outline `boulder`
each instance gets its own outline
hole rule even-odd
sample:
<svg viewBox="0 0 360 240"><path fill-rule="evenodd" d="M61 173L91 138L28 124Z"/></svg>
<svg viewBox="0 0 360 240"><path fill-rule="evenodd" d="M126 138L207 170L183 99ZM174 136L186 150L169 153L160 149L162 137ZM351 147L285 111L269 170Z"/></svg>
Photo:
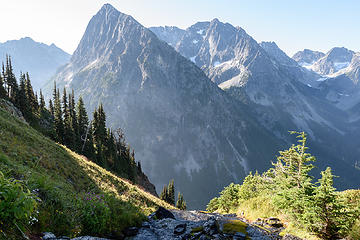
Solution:
<svg viewBox="0 0 360 240"><path fill-rule="evenodd" d="M156 218L159 219L170 218L175 219L174 215L168 210L162 207L159 207L157 211L155 213Z"/></svg>
<svg viewBox="0 0 360 240"><path fill-rule="evenodd" d="M174 234L176 235L180 235L184 233L186 231L187 225L185 222L184 224L180 224L176 226L175 226L174 230Z"/></svg>
<svg viewBox="0 0 360 240"><path fill-rule="evenodd" d="M140 230L136 227L128 227L130 228L125 228L123 231L124 235L128 237L131 237L136 235L139 231Z"/></svg>
<svg viewBox="0 0 360 240"><path fill-rule="evenodd" d="M214 218L216 217L211 217L208 221L204 223L203 228L204 226L204 232L209 235L213 235L218 233L219 231L219 225L216 219Z"/></svg>
<svg viewBox="0 0 360 240"><path fill-rule="evenodd" d="M45 240L52 240L57 239L55 235L52 233L48 232L44 232L43 235L42 239Z"/></svg>

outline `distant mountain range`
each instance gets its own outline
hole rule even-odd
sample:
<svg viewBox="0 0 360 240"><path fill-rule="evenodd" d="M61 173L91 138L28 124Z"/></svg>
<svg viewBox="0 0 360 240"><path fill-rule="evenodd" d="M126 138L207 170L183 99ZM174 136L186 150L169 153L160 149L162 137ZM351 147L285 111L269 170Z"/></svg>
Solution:
<svg viewBox="0 0 360 240"><path fill-rule="evenodd" d="M344 108L340 108L325 96L329 89L319 85L322 75L300 65L293 59L289 57L273 42L263 42L259 44L240 27L235 27L227 23L221 23L217 18L209 22L196 23L185 30L177 29L177 40L170 43L178 52L192 61L205 72L210 79L229 94L249 106L255 119L279 138L288 141L287 130L295 130L304 131L310 134L311 147L315 152L321 165L331 164L339 171L344 164L352 170L356 158L352 151L349 155L349 150L358 152L360 148L355 148L353 143L354 137L351 129L358 127L349 117ZM313 63L326 54L306 50L297 54L299 62L311 61ZM151 30L164 41L168 41L171 32L166 33L167 27L152 27ZM349 162L340 164L344 159ZM343 168L342 175L347 172Z"/></svg>
<svg viewBox="0 0 360 240"><path fill-rule="evenodd" d="M277 152L295 141L288 135L288 129L309 132L311 152L318 157L317 165L321 168L330 165L341 178L340 187L359 187L360 175L354 166L360 152L356 134L360 132L359 124L350 117L360 113L356 107L345 109L331 99L331 91L338 91L336 81L331 86L330 81L318 81L324 77L322 71L335 74L336 64L326 69L322 67L312 69L303 67L300 63L305 62L312 65L326 57L330 61L334 57L314 52L299 53L297 58L291 59L273 42L258 43L241 28L215 19L209 22L199 22L184 30L174 27L155 27L147 29L130 16L119 12L107 3L90 21L81 41L68 64L62 67L47 85L45 92L50 96L54 80L59 87L71 88L83 96L88 109L93 109L101 102L109 115L108 126L123 128L130 144L135 150L137 159L141 161L144 171L158 188L173 178L179 190L189 197L189 208L201 208L221 189L230 182L239 182L250 171L257 169L261 171L269 167ZM352 66L352 71L345 72L342 77L350 79L360 75L356 68L358 63L356 58L346 69ZM353 53L353 60L358 54Z"/></svg>
<svg viewBox="0 0 360 240"><path fill-rule="evenodd" d="M27 37L16 40L11 40L0 44L0 62L5 61L6 55L11 55L12 61L16 75L19 76L21 71L30 73L32 84L35 90L39 90L44 84L48 82L51 77L56 73L57 68L67 63L70 59L71 55L65 52L53 44L49 45L42 43L37 42L32 39Z"/></svg>

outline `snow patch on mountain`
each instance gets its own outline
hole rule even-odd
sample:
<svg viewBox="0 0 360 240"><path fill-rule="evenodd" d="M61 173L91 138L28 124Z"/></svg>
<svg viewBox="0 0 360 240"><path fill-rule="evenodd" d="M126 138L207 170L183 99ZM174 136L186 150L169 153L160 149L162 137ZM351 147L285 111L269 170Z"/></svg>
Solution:
<svg viewBox="0 0 360 240"><path fill-rule="evenodd" d="M325 77L322 77L316 80L318 82L322 82L327 80L329 78Z"/></svg>
<svg viewBox="0 0 360 240"><path fill-rule="evenodd" d="M336 70L337 71L338 71L347 67L350 65L350 62L334 62L333 64Z"/></svg>
<svg viewBox="0 0 360 240"><path fill-rule="evenodd" d="M200 29L202 30L198 30L197 33L201 35L203 35L205 31L205 29Z"/></svg>

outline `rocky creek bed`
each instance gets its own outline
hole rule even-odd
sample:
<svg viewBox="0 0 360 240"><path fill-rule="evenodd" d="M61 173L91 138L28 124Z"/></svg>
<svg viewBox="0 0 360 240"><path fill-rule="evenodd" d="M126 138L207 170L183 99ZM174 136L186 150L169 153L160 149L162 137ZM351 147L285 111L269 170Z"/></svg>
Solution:
<svg viewBox="0 0 360 240"><path fill-rule="evenodd" d="M201 240L212 239L227 240L225 239L243 240L247 239L258 240L275 240L279 239L294 240L301 240L300 238L290 235L280 236L279 234L283 229L282 225L277 219L273 218L250 223L244 219L232 214L224 215L220 214L195 211L167 210L163 208L159 208L158 210L149 216L147 221L144 222L140 228L135 227L124 230L124 236L119 239L134 240L188 240L197 239ZM66 237L56 238L52 233L46 233L42 240L58 240L71 239ZM105 240L107 239L86 236L72 239L73 240Z"/></svg>

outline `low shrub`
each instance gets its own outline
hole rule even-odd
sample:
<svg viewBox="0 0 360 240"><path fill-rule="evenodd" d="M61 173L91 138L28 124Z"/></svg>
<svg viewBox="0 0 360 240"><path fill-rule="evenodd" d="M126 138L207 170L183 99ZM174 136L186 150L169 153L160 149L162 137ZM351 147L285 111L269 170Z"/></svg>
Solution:
<svg viewBox="0 0 360 240"><path fill-rule="evenodd" d="M0 171L0 228L1 232L5 235L7 231L17 228L19 231L23 231L25 226L31 224L32 220L37 220L32 215L34 214L37 207L36 196L29 191L21 181L13 179L9 179L5 178L4 174Z"/></svg>

